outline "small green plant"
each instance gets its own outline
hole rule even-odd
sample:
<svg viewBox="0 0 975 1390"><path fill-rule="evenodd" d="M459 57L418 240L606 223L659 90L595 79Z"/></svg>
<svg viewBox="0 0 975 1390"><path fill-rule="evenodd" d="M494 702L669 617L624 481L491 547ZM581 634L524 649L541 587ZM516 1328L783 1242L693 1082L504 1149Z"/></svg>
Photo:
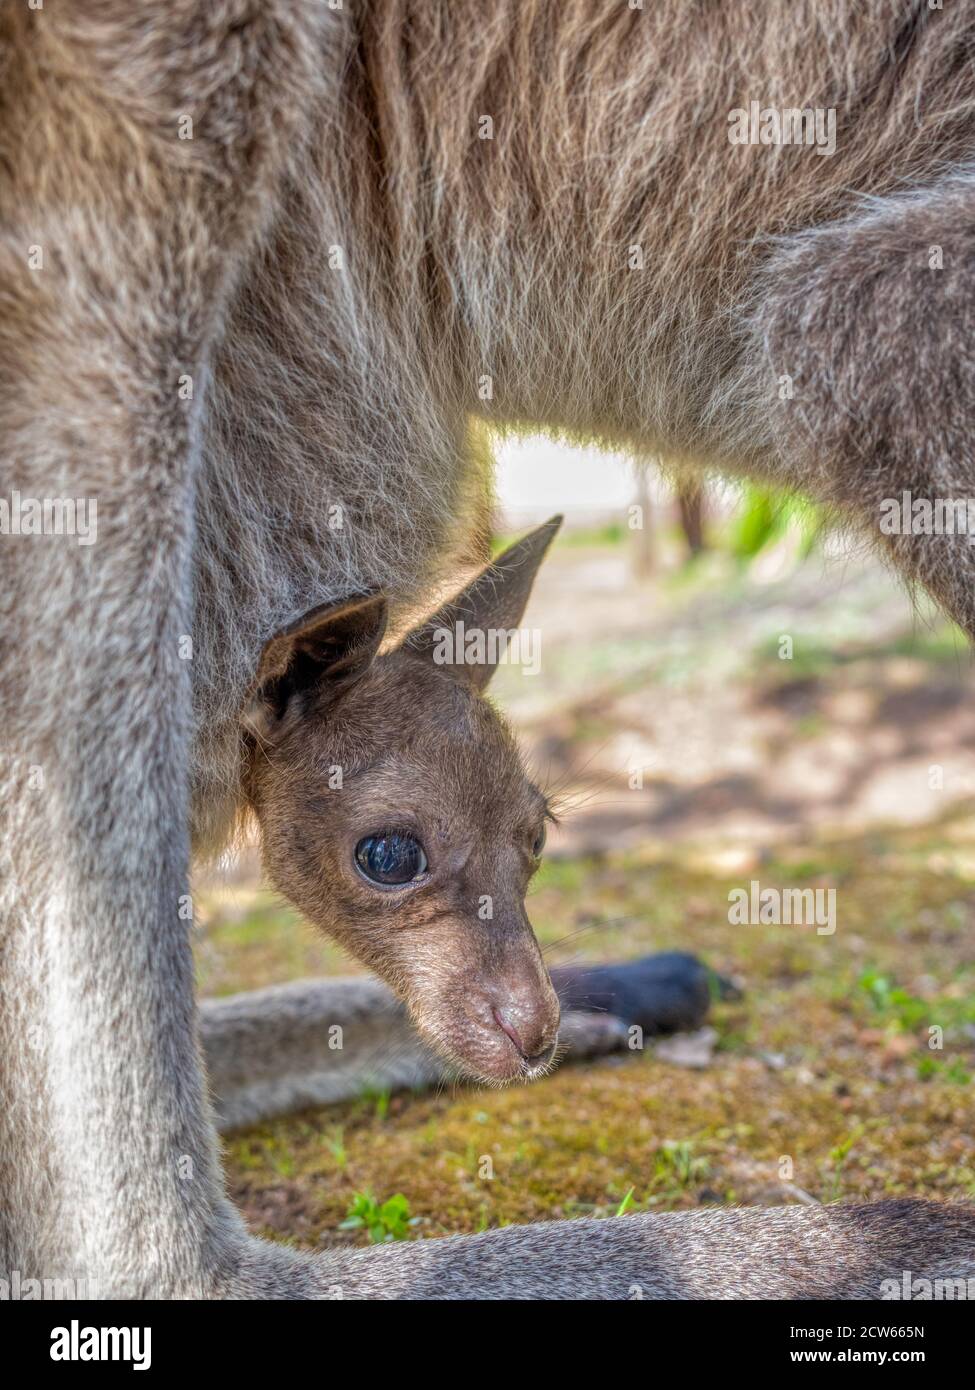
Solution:
<svg viewBox="0 0 975 1390"><path fill-rule="evenodd" d="M343 1170L347 1163L348 1155L344 1140L344 1130L342 1126L335 1126L326 1137L325 1143L338 1168Z"/></svg>
<svg viewBox="0 0 975 1390"><path fill-rule="evenodd" d="M918 1060L916 1068L918 1078L922 1080L939 1079L955 1085L966 1086L970 1084L972 1079L971 1074L960 1060L950 1062L927 1055Z"/></svg>
<svg viewBox="0 0 975 1390"><path fill-rule="evenodd" d="M882 1016L883 1020L906 1032L915 1030L928 1019L931 1005L895 985L888 977L876 971L867 969L860 977L858 984L866 993L875 1012Z"/></svg>
<svg viewBox="0 0 975 1390"><path fill-rule="evenodd" d="M634 1200L634 1193L635 1189L632 1185L628 1190L619 1204L615 1212L616 1217L624 1215L636 1204Z"/></svg>
<svg viewBox="0 0 975 1390"><path fill-rule="evenodd" d="M265 1145L265 1156L268 1163L279 1176L286 1178L294 1177L295 1169L294 1156L284 1140L272 1135L268 1139Z"/></svg>
<svg viewBox="0 0 975 1390"><path fill-rule="evenodd" d="M384 1122L388 1114L391 1097L390 1089L366 1083L360 1094L360 1100L363 1105L372 1107L376 1120Z"/></svg>
<svg viewBox="0 0 975 1390"><path fill-rule="evenodd" d="M710 1170L708 1158L694 1153L695 1144L690 1141L666 1141L656 1153L654 1162L655 1172L655 1185L684 1190L698 1180L707 1176Z"/></svg>
<svg viewBox="0 0 975 1390"><path fill-rule="evenodd" d="M864 1135L865 1128L861 1125L855 1127L850 1133L842 1138L829 1152L828 1159L832 1167L832 1176L828 1200L837 1200L841 1194L843 1172L847 1161L856 1143Z"/></svg>
<svg viewBox="0 0 975 1390"><path fill-rule="evenodd" d="M355 1193L346 1218L338 1228L343 1230L366 1229L371 1243L384 1243L407 1238L411 1227L419 1224L419 1218L411 1218L408 1199L401 1193L395 1194L380 1205L371 1193Z"/></svg>

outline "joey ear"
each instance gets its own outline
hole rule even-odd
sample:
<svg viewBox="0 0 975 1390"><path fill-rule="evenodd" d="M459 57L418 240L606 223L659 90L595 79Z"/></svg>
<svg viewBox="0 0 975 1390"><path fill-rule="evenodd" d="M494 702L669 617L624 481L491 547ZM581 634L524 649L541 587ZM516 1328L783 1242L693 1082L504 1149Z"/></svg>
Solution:
<svg viewBox="0 0 975 1390"><path fill-rule="evenodd" d="M507 647L510 633L520 625L537 572L563 518L558 514L510 546L474 578L463 591L407 635L402 644L402 650L447 667L460 679L465 680L480 691L486 687ZM482 637L468 649L461 633ZM469 660L469 650L476 651L478 660Z"/></svg>
<svg viewBox="0 0 975 1390"><path fill-rule="evenodd" d="M272 637L262 650L257 675L242 720L245 727L262 741L272 740L291 724L288 716L300 708L304 697L314 692L330 691L337 694L365 674L376 655L387 625L387 602L381 593L366 593L341 602L320 605Z"/></svg>

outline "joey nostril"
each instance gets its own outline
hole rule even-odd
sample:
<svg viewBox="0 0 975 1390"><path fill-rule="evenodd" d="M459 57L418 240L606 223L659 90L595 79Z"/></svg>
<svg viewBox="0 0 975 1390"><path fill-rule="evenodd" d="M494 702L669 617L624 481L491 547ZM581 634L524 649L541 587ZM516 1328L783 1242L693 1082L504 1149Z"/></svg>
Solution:
<svg viewBox="0 0 975 1390"><path fill-rule="evenodd" d="M557 1040L551 1043L542 1051L532 1056L525 1056L524 1060L529 1068L534 1069L548 1064L554 1056L557 1044Z"/></svg>
<svg viewBox="0 0 975 1390"><path fill-rule="evenodd" d="M499 1027L509 1038L523 1057L525 1056L525 1050L520 1036L514 1026L508 1021L500 1010L495 1006L492 1010L492 1014L495 1021Z"/></svg>

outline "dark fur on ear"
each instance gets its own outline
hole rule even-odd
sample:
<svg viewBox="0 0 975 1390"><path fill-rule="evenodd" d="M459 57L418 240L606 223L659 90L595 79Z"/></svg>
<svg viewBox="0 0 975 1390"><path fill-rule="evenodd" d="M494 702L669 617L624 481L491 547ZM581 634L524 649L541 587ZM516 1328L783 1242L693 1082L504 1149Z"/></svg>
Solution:
<svg viewBox="0 0 975 1390"><path fill-rule="evenodd" d="M244 726L261 741L272 741L291 726L293 716L311 694L337 696L365 674L376 655L386 629L387 603L383 593L366 593L335 604L320 604L271 638L263 649L254 686L243 716Z"/></svg>
<svg viewBox="0 0 975 1390"><path fill-rule="evenodd" d="M442 633L456 631L459 623L467 631L509 632L519 626L541 563L562 522L562 516L556 515L510 546L476 576L457 596L408 634L402 645L403 651L432 661ZM480 663L456 661L446 668L479 690L486 687L496 669L497 661L490 658ZM498 658L507 646L505 642L488 645L487 652Z"/></svg>

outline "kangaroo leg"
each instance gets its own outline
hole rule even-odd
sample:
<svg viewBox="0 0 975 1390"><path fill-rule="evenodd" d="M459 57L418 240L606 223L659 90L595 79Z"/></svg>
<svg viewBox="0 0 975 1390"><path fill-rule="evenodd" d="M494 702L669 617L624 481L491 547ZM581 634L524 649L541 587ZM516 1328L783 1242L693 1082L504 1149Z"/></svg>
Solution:
<svg viewBox="0 0 975 1390"><path fill-rule="evenodd" d="M852 517L876 540L907 579L921 582L969 633L975 637L975 452L971 443L975 414L975 171L968 171L927 188L873 202L862 215L788 239L769 262L756 289L758 306L751 319L764 365L759 391L775 402L772 412L781 477ZM904 496L922 505L906 533L902 523ZM955 502L969 521L956 526Z"/></svg>
<svg viewBox="0 0 975 1390"><path fill-rule="evenodd" d="M87 536L33 534L3 539L2 620L9 643L2 670L2 916L0 920L0 1267L37 1275L88 1276L106 1293L161 1296L203 1291L234 1268L244 1232L223 1191L197 1050L187 922L189 663L181 658L181 637L190 631L189 584L200 397L224 295L265 200L284 126L260 61L273 52L298 72L310 38L281 5L238 27L229 5L216 12L183 3L160 26L145 5L44 12L5 6L0 33L13 52L0 98L2 217L0 224L0 449L12 487L26 498L83 499L97 506L97 532ZM194 113L193 140L177 139L183 111Z"/></svg>
<svg viewBox="0 0 975 1390"><path fill-rule="evenodd" d="M441 1062L420 1040L401 1003L384 984L369 978L302 981L204 1002L201 1007L201 1037L218 1126L227 1131L305 1107L330 1104L362 1093L365 1088L392 1089L433 1085L445 1074Z"/></svg>

